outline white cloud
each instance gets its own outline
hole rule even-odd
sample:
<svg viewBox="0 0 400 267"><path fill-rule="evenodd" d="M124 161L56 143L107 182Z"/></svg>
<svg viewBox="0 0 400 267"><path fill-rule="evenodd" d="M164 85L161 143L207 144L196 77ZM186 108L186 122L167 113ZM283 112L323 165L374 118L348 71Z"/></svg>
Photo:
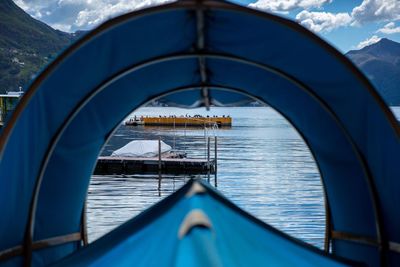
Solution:
<svg viewBox="0 0 400 267"><path fill-rule="evenodd" d="M377 32L379 32L385 34L391 34L400 33L400 26L396 27L395 23L393 22L391 22L387 24L382 28L377 30Z"/></svg>
<svg viewBox="0 0 400 267"><path fill-rule="evenodd" d="M25 11L27 11L29 8L28 4L27 4L22 0L14 0L15 4L16 4Z"/></svg>
<svg viewBox="0 0 400 267"><path fill-rule="evenodd" d="M248 6L276 13L286 13L297 8L302 8L303 10L296 17L297 21L304 26L315 32L328 32L339 27L346 26L358 26L366 22L381 21L393 21L400 20L400 0L363 0L361 4L353 8L352 13L344 13L312 12L308 9L317 8L321 8L324 4L333 2L331 0L258 0ZM382 33L397 33L397 28L382 28Z"/></svg>
<svg viewBox="0 0 400 267"><path fill-rule="evenodd" d="M54 23L50 26L53 28L61 31L67 32L71 32L71 25L64 24Z"/></svg>
<svg viewBox="0 0 400 267"><path fill-rule="evenodd" d="M297 13L296 19L300 24L315 32L328 32L339 27L346 26L350 24L352 20L351 16L347 13L337 13L337 14L326 12L311 12L304 10L298 14Z"/></svg>
<svg viewBox="0 0 400 267"><path fill-rule="evenodd" d="M351 14L354 20L354 25L359 25L368 22L377 21L381 21L400 20L400 0L364 0L361 4L353 9Z"/></svg>
<svg viewBox="0 0 400 267"><path fill-rule="evenodd" d="M93 1L89 0L90 1L80 0L58 0L57 3L58 5L62 6L69 5L73 5L88 4L92 4Z"/></svg>
<svg viewBox="0 0 400 267"><path fill-rule="evenodd" d="M55 0L51 1L35 0L12 0L25 11L35 18L43 21L54 28L70 32L82 29L91 29L101 23L110 18L135 10L172 1L174 0Z"/></svg>
<svg viewBox="0 0 400 267"><path fill-rule="evenodd" d="M360 42L357 46L357 49L361 49L367 46L371 45L380 41L382 39L376 35L373 35L373 36L365 40Z"/></svg>
<svg viewBox="0 0 400 267"><path fill-rule="evenodd" d="M88 0L88 7L78 13L74 24L78 27L92 27L112 17L135 10L167 2L171 2L171 0L133 0L123 0L119 2L112 2L108 0ZM64 2L67 1L74 1L72 0L60 0Z"/></svg>
<svg viewBox="0 0 400 267"><path fill-rule="evenodd" d="M289 11L299 8L305 9L316 8L321 8L324 4L333 2L331 1L333 0L258 0L254 3L249 4L249 7L269 11L271 12L286 13Z"/></svg>
<svg viewBox="0 0 400 267"><path fill-rule="evenodd" d="M26 12L30 14L33 17L37 19L41 19L42 17L42 12L41 14L42 6L40 5L33 5L30 3L23 0L14 0L15 4L16 4Z"/></svg>

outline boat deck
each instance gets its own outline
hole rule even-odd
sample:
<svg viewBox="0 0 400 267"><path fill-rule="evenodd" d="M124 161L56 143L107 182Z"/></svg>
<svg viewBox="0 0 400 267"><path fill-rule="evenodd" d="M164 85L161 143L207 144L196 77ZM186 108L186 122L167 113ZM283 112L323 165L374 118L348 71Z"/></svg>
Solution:
<svg viewBox="0 0 400 267"><path fill-rule="evenodd" d="M147 126L157 126L180 127L211 127L215 125L219 127L232 127L232 118L228 116L219 117L213 116L215 117L203 117L199 116L195 117L178 117L172 116L168 117L164 116L158 117L143 117L137 118L137 117L129 119L130 120L125 121L125 125L136 126L140 125Z"/></svg>

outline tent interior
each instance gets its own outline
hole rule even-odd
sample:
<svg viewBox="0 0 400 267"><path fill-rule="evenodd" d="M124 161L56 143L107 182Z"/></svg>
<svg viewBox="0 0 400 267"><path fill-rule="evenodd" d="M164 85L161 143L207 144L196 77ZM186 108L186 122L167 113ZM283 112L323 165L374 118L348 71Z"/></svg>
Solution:
<svg viewBox="0 0 400 267"><path fill-rule="evenodd" d="M84 205L91 175L100 151L121 120L137 108L157 98L187 106L237 103L254 99L267 103L288 119L305 140L319 167L329 210L329 240L334 256L365 263L371 266L400 264L400 211L397 207L400 197L398 193L400 172L400 127L395 117L367 79L347 58L326 42L296 23L277 16L218 0L205 1L185 0L132 12L110 20L87 34L67 49L34 80L1 133L0 142L0 207L2 214L0 221L0 259L5 266L18 266L22 264L41 266L53 263L78 250L84 242ZM244 96L238 99L225 91L241 92Z"/></svg>

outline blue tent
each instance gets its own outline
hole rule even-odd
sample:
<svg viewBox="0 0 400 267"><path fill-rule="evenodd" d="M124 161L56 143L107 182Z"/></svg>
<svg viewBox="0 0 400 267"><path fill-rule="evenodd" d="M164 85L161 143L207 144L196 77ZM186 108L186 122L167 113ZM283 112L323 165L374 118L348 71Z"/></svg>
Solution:
<svg viewBox="0 0 400 267"><path fill-rule="evenodd" d="M350 262L337 259L311 246L292 239L241 210L231 202L215 191L204 182L190 180L186 185L176 192L105 236L54 265L58 267L67 266L174 266L188 267L193 266L254 266L350 266L355 264Z"/></svg>
<svg viewBox="0 0 400 267"><path fill-rule="evenodd" d="M217 0L186 0L134 12L110 20L89 33L66 50L37 77L23 97L2 133L0 139L0 262L6 266L15 266L24 263L39 266L52 263L77 250L85 241L85 217L84 206L89 180L101 148L123 118L136 108L156 98L164 97L182 104L186 98L172 92L193 93L205 107L212 103L212 91L219 90L242 93L246 96L268 103L289 120L302 136L316 160L325 190L328 222L326 240L335 255L376 266L400 264L400 211L397 206L400 201L400 141L400 127L393 115L367 79L350 61L328 44L296 23L280 17ZM226 99L226 103L236 102L236 99Z"/></svg>

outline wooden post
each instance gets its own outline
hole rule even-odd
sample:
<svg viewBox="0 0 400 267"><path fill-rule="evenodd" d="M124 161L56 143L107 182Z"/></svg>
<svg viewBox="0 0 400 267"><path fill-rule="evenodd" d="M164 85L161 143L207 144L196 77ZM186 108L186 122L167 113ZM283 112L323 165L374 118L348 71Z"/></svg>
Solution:
<svg viewBox="0 0 400 267"><path fill-rule="evenodd" d="M161 176L161 172L159 172L158 187L158 196L161 197L161 183L162 179Z"/></svg>
<svg viewBox="0 0 400 267"><path fill-rule="evenodd" d="M210 161L210 149L211 137L208 137L207 142L207 160L209 164Z"/></svg>
<svg viewBox="0 0 400 267"><path fill-rule="evenodd" d="M210 149L211 137L208 137L207 140L207 163L208 179L208 183L210 180L210 174L211 170L210 159Z"/></svg>
<svg viewBox="0 0 400 267"><path fill-rule="evenodd" d="M173 150L176 151L176 129L175 125L176 127L175 123L175 119L176 119L174 116L173 121L173 125L174 133L174 137Z"/></svg>
<svg viewBox="0 0 400 267"><path fill-rule="evenodd" d="M206 128L205 121L204 123L204 134L205 148L205 159L207 156L207 141Z"/></svg>
<svg viewBox="0 0 400 267"><path fill-rule="evenodd" d="M186 133L187 123L187 119L185 119L185 123L184 134L184 152L186 155L186 145L187 147L186 140Z"/></svg>
<svg viewBox="0 0 400 267"><path fill-rule="evenodd" d="M215 136L214 146L215 145L214 149L214 153L215 169L215 173L217 170L217 156L218 158L217 151L217 136Z"/></svg>
<svg viewBox="0 0 400 267"><path fill-rule="evenodd" d="M158 152L159 156L158 154L159 158L158 156L159 160L159 171L160 173L162 168L161 155L161 137L159 137L158 144Z"/></svg>
<svg viewBox="0 0 400 267"><path fill-rule="evenodd" d="M161 172L162 170L161 153L161 138L159 135L158 145L158 149L159 159L158 163L159 161L158 168L159 168L158 171L159 176L158 187L158 194L160 198L161 196L161 184L162 176Z"/></svg>
<svg viewBox="0 0 400 267"><path fill-rule="evenodd" d="M215 175L214 179L215 183L215 187L217 187L217 136L215 136L215 140L214 145L215 143L214 151L215 149L214 154L215 152L214 159L214 165L215 163L214 168Z"/></svg>

